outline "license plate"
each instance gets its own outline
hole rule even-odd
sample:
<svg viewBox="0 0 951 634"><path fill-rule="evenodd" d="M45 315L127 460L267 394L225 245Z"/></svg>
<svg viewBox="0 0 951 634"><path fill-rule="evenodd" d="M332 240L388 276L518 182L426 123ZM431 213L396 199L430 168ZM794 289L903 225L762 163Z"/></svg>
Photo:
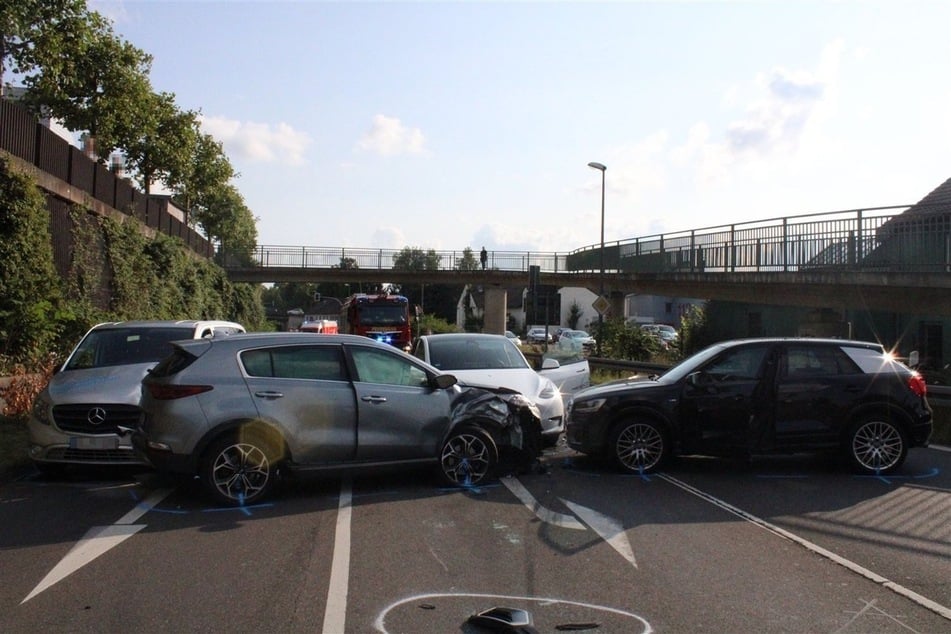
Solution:
<svg viewBox="0 0 951 634"><path fill-rule="evenodd" d="M70 437L70 447L83 450L115 450L118 446L118 437Z"/></svg>

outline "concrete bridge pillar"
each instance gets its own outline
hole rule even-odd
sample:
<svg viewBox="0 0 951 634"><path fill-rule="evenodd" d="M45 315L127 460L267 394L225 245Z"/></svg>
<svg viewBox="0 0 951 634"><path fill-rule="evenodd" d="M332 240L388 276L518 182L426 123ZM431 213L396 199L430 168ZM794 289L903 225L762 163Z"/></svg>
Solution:
<svg viewBox="0 0 951 634"><path fill-rule="evenodd" d="M503 288L486 286L484 289L484 319L483 332L494 334L502 334L505 332L507 323L507 291Z"/></svg>
<svg viewBox="0 0 951 634"><path fill-rule="evenodd" d="M620 318L624 319L625 313L625 293L614 291L609 291L606 294L610 304L609 312L605 314L605 319Z"/></svg>

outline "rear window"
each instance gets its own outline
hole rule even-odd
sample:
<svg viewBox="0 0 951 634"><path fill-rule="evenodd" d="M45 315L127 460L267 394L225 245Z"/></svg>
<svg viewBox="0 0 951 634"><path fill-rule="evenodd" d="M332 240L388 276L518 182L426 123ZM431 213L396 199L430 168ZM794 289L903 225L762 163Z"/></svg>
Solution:
<svg viewBox="0 0 951 634"><path fill-rule="evenodd" d="M174 349L170 342L192 338L194 329L187 327L158 327L154 328L111 328L91 331L81 342L63 370L73 370L156 362L171 354Z"/></svg>
<svg viewBox="0 0 951 634"><path fill-rule="evenodd" d="M164 377L171 376L183 370L196 360L197 357L180 348L172 347L173 351L171 355L167 356L148 372L150 376L159 377Z"/></svg>
<svg viewBox="0 0 951 634"><path fill-rule="evenodd" d="M887 371L891 372L903 370L910 373L910 370L898 363L888 354L881 350L857 347L842 346L842 350L858 365L862 372L871 374L880 373Z"/></svg>

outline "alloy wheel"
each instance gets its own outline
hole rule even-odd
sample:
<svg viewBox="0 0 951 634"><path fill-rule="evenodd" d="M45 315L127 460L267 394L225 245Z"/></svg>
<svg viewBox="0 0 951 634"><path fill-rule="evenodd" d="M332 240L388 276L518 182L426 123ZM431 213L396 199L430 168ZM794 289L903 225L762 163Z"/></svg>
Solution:
<svg viewBox="0 0 951 634"><path fill-rule="evenodd" d="M854 459L863 469L873 472L879 472L886 471L897 465L902 459L905 447L904 440L900 431L895 425L882 421L869 421L858 427L853 434L851 446Z"/></svg>

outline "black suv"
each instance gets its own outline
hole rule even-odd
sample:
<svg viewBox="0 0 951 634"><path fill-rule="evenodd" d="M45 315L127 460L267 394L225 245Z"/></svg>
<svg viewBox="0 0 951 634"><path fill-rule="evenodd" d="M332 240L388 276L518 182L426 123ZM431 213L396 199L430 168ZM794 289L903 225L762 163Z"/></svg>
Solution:
<svg viewBox="0 0 951 634"><path fill-rule="evenodd" d="M701 351L653 380L613 382L578 391L566 405L568 446L580 452L608 457L624 471L645 473L657 468L672 454L736 456L830 450L840 451L858 472L879 474L894 471L902 465L910 447L927 446L932 428L932 415L922 377L894 359L878 343L825 339L747 339L719 343Z"/></svg>

